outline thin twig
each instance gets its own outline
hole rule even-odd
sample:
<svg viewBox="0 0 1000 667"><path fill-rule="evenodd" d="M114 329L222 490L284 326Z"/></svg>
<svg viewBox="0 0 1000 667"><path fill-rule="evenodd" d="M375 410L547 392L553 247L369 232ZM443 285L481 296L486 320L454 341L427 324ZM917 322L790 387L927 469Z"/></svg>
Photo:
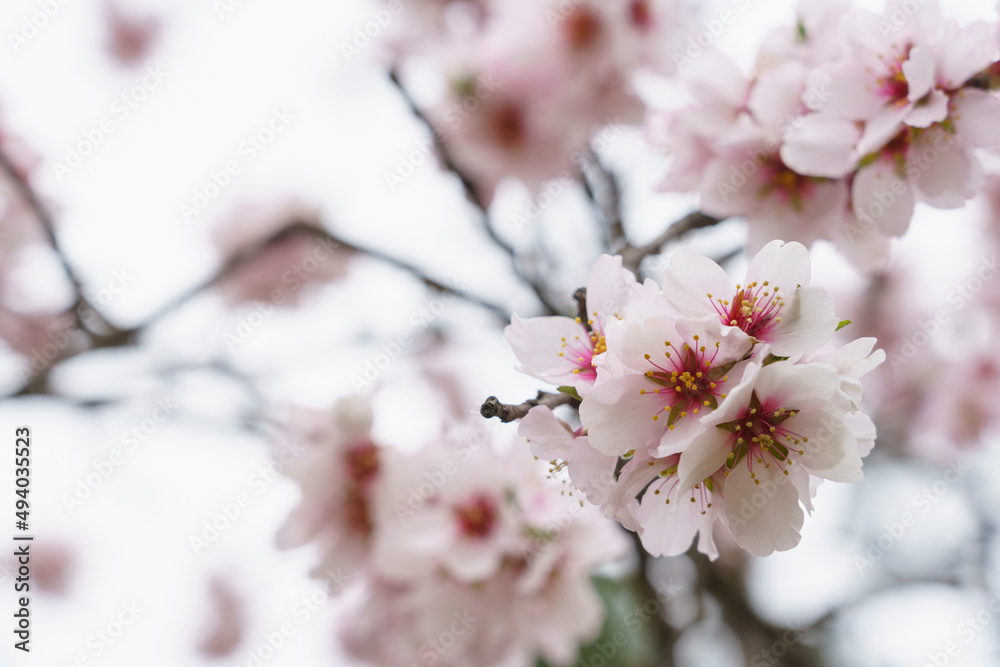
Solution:
<svg viewBox="0 0 1000 667"><path fill-rule="evenodd" d="M0 150L0 168L7 177L11 180L19 194L28 203L46 234L53 250L73 286L78 298L82 300L82 284L75 272L57 237L53 219L25 176L17 167L4 151Z"/></svg>
<svg viewBox="0 0 1000 667"><path fill-rule="evenodd" d="M659 253L666 244L679 239L694 230L712 226L718 224L722 219L706 215L700 212L693 212L669 226L662 234L650 243L638 247L627 244L618 251L623 258L624 266L633 272L638 273L639 267L643 259L648 256Z"/></svg>
<svg viewBox="0 0 1000 667"><path fill-rule="evenodd" d="M418 267L382 251L366 247L345 240L318 226L297 220L286 226L269 238L230 257L224 265L214 275L175 298L151 316L135 330L147 328L194 297L217 284L241 267L257 258L263 251L275 244L295 235L301 234L323 240L346 251L366 255L409 273L427 286L439 292L451 294L463 300L486 309L505 322L510 322L508 309L454 286L449 286L427 275Z"/></svg>
<svg viewBox="0 0 1000 667"><path fill-rule="evenodd" d="M511 405L502 403L494 396L490 396L481 406L481 415L486 418L498 417L502 422L507 423L523 418L533 408L541 405L552 408L563 405L579 406L579 400L565 393L552 393L539 391L536 399L530 399L518 405Z"/></svg>
<svg viewBox="0 0 1000 667"><path fill-rule="evenodd" d="M432 135L437 155L443 167L457 177L461 183L467 199L477 208L482 227L493 243L509 257L514 272L521 281L531 289L549 316L560 314L560 310L549 298L539 281L527 275L521 265L520 259L515 248L501 237L494 224L488 210L488 206L475 183L454 161L444 143L441 135L406 90L395 70L389 70L389 77L412 114L416 118L429 130Z"/></svg>
<svg viewBox="0 0 1000 667"><path fill-rule="evenodd" d="M585 169L583 178L584 190L588 198L599 211L603 220L606 231L606 245L609 250L627 242L621 214L621 191L616 174L605 166L595 154L591 151L587 164L592 172L596 173L600 179L599 187L603 190L603 193L597 191L590 183L591 179Z"/></svg>

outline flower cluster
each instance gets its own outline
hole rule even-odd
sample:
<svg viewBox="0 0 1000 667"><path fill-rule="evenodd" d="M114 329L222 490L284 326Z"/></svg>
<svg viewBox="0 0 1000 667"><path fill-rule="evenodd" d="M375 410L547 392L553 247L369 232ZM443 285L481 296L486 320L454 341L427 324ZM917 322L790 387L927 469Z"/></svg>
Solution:
<svg viewBox="0 0 1000 667"><path fill-rule="evenodd" d="M498 182L508 175L519 179L536 193L543 181L576 173L596 131L605 125L639 123L644 107L632 89L632 75L640 65L668 71L674 64L669 54L682 15L674 0L631 0L626 2L537 0L476 1L414 0L407 12L417 12L423 20L400 21L406 26L405 37L398 40L399 56L421 56L432 61L448 80L447 95L427 113L455 164L474 181L483 201L491 201Z"/></svg>
<svg viewBox="0 0 1000 667"><path fill-rule="evenodd" d="M809 243L821 237L835 242L860 266L872 267L885 261L889 238L906 232L917 201L939 208L959 208L981 188L983 177L977 149L1000 145L1000 136L993 121L1000 112L1000 102L994 94L1000 34L997 25L981 21L965 26L943 19L935 2L921 3L889 3L882 15L837 4L803 12L796 27L780 30L765 41L751 79L723 56L708 52L688 66L686 83L695 105L649 117L650 140L673 153L673 168L663 184L668 191L700 191L702 211L714 216L746 216L751 224L751 246L758 248L771 238L787 238Z"/></svg>
<svg viewBox="0 0 1000 667"><path fill-rule="evenodd" d="M303 500L279 533L279 546L292 547L311 542L319 546L323 557L314 574L342 587L345 579L353 580L363 592L345 622L342 640L352 655L376 665L432 664L453 665L534 665L539 657L554 665L571 663L581 643L595 637L605 614L590 579L596 567L624 555L629 545L623 534L591 506L566 494L520 446L505 456L494 452L489 431L461 432L452 445L435 444L409 456L373 443L370 431L372 416L366 402L346 399L329 412L299 411L293 415L293 437L305 443L305 452L288 470L302 488ZM391 627L392 642L380 641Z"/></svg>
<svg viewBox="0 0 1000 667"><path fill-rule="evenodd" d="M580 428L573 430L545 407L534 407L522 421L519 432L529 440L534 454L567 471L570 481L605 512L639 534L646 549L654 554L678 555L687 549L697 533L699 550L713 557L719 555L712 534L717 521L748 551L757 556L794 547L814 490L820 479L855 483L862 478L862 459L874 445L874 424L860 409L862 389L859 378L884 360L884 352L872 352L875 339L859 339L838 348L828 343L838 327L831 296L810 284L811 272L808 250L800 244L773 241L751 261L745 279L734 287L721 267L692 250L675 253L658 289L651 282L641 286L622 269L620 258L602 257L589 280L597 303L587 294L588 323L567 318L560 328L552 317L513 321L505 335L527 372L563 385L569 363L580 397Z"/></svg>

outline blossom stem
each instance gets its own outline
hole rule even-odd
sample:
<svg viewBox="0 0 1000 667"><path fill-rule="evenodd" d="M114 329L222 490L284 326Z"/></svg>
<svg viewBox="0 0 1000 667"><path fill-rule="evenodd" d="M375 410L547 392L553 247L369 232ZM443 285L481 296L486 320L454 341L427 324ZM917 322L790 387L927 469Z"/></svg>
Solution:
<svg viewBox="0 0 1000 667"><path fill-rule="evenodd" d="M713 226L723 221L724 219L706 215L700 212L693 212L670 225L661 235L648 244L641 246L625 245L618 252L623 258L623 265L637 275L642 260L648 256L659 253L665 244L679 239L694 230Z"/></svg>
<svg viewBox="0 0 1000 667"><path fill-rule="evenodd" d="M480 412L484 418L498 417L502 422L507 423L523 418L531 408L542 405L552 408L562 405L579 406L579 400L565 392L553 393L539 391L536 399L530 399L518 405L512 405L501 403L495 396L491 396L482 404Z"/></svg>
<svg viewBox="0 0 1000 667"><path fill-rule="evenodd" d="M535 296L548 315L558 315L562 313L548 297L541 282L535 278L530 277L523 269L520 258L515 248L500 236L489 213L487 203L482 197L475 183L455 163L443 142L441 136L407 91L395 70L389 70L389 77L413 115L429 130L432 135L436 152L443 167L457 177L461 183L467 199L476 207L484 230L494 244L509 256L514 272L519 279L534 292Z"/></svg>

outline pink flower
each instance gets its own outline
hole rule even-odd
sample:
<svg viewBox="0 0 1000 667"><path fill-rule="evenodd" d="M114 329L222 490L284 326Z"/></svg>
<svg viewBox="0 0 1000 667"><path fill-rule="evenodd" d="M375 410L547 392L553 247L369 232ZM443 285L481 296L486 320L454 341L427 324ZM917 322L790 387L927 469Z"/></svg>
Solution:
<svg viewBox="0 0 1000 667"><path fill-rule="evenodd" d="M714 428L704 429L681 455L678 471L680 489L688 489L721 471L724 476L723 494L726 500L726 524L736 541L753 555L761 556L794 547L800 539L799 533L804 517L800 503L810 508L810 476L848 483L862 479L860 448L857 435L833 400L840 383L838 370L829 364L776 362L762 367L750 366L748 375L727 401L710 417Z"/></svg>
<svg viewBox="0 0 1000 667"><path fill-rule="evenodd" d="M522 319L514 315L511 323L505 330L504 336L522 365L518 370L558 386L573 386L583 397L594 383L597 375L596 360L606 349L606 328L610 321L620 318L630 297L640 293L653 294L657 288L650 282L641 286L631 272L623 268L621 258L603 254L594 265L588 285L586 306L589 320L585 324L578 318L556 316Z"/></svg>
<svg viewBox="0 0 1000 667"><path fill-rule="evenodd" d="M652 555L672 556L686 553L697 535L697 550L715 560L719 554L713 535L715 522L726 516L722 489L724 477L720 470L687 489L681 487L678 473L679 455L673 455L665 458L646 460L636 456L622 470L620 479L634 490L631 511L639 527L638 531L643 547Z"/></svg>
<svg viewBox="0 0 1000 667"><path fill-rule="evenodd" d="M300 229L282 235L281 231L292 225L319 227L320 223L317 211L294 197L260 204L245 204L237 208L213 233L214 240L228 262L236 262L217 286L231 304L257 301L295 305L309 289L344 277L351 252L317 234Z"/></svg>
<svg viewBox="0 0 1000 667"><path fill-rule="evenodd" d="M853 212L864 228L875 226L884 234L898 236L907 230L916 202L922 201L939 208L958 208L975 195L982 183L982 172L976 150L1000 144L1000 134L994 121L1000 111L1000 101L971 80L993 64L998 44L996 27L981 21L961 28L955 21L943 21L935 4L926 14L907 17L904 22L856 9L842 19L842 56L819 72L829 80L830 94L810 106L815 112L790 133L781 151L783 161L800 174L833 178L852 177Z"/></svg>
<svg viewBox="0 0 1000 667"><path fill-rule="evenodd" d="M302 491L302 502L293 510L276 537L279 548L290 549L315 541L321 548L321 561L316 570L339 569L349 574L358 569L369 557L373 532L372 502L382 482L387 453L370 440L372 414L367 404L360 399L344 399L330 411L295 410L292 414L287 443L281 446L277 455L286 467L287 474L298 483Z"/></svg>
<svg viewBox="0 0 1000 667"><path fill-rule="evenodd" d="M811 270L808 250L800 244L771 241L751 261L744 280L733 289L725 271L714 262L692 251L680 251L674 255L662 278L662 289L668 300L682 312L693 317L716 315L723 324L739 328L754 340L768 343L772 354L786 356L814 350L826 343L838 325L832 297L822 289L810 287Z"/></svg>
<svg viewBox="0 0 1000 667"><path fill-rule="evenodd" d="M663 279L663 295L635 294L604 330L607 350L598 361L595 382L579 406L580 428L573 429L546 407L535 407L523 419L518 433L527 438L536 456L550 461L550 474L579 489L591 503L639 535L645 549L655 555L680 555L696 540L698 551L718 557L713 531L721 524L750 554L761 555L793 547L819 480L854 482L861 478L861 461L875 445L875 424L862 410L862 378L886 359L883 351L873 351L875 339L858 339L840 347L826 344L838 327L831 296L810 284L809 252L801 244L773 241L752 259L744 282L734 287L721 267L695 252L675 253Z"/></svg>
<svg viewBox="0 0 1000 667"><path fill-rule="evenodd" d="M588 431L590 445L607 455L622 456L632 452L662 456L679 452L691 436L700 428L705 416L724 402L731 387L742 372L741 361L753 350L754 342L738 328L722 325L718 317L679 320L667 315L652 315L634 320L627 314L625 320L611 331L609 344L622 361L622 372L596 385L585 398L580 408L581 419Z"/></svg>
<svg viewBox="0 0 1000 667"><path fill-rule="evenodd" d="M568 424L557 418L549 407L539 406L531 409L518 425L518 434L528 442L531 452L535 457L550 463L550 476L556 477L565 470L572 486L584 494L591 504L601 507L607 516L622 519L619 513L625 505L612 493L619 487L615 475L618 458L604 454L591 446L587 436L581 434L582 429L573 431Z"/></svg>
<svg viewBox="0 0 1000 667"><path fill-rule="evenodd" d="M343 636L349 652L373 664L393 667L433 657L436 663L448 665L533 665L540 658L557 665L573 662L580 647L599 633L605 611L590 579L596 567L623 556L629 545L619 530L582 501L565 494L559 484L543 479L540 469L522 449L501 457L477 442L476 449L461 443L451 448L433 444L415 456L390 462L380 491L376 519L377 544L366 580L370 595L345 620ZM391 628L393 642L373 641Z"/></svg>
<svg viewBox="0 0 1000 667"><path fill-rule="evenodd" d="M481 581L496 575L506 558L520 553L519 523L511 501L510 491L516 487L515 480L519 466L512 457L500 457L487 450L480 452L476 457L463 461L451 449L429 448L412 458L400 458L388 465L384 487L376 500L375 513L379 526L372 554L373 565L383 577L402 582L419 580L440 569L463 582Z"/></svg>

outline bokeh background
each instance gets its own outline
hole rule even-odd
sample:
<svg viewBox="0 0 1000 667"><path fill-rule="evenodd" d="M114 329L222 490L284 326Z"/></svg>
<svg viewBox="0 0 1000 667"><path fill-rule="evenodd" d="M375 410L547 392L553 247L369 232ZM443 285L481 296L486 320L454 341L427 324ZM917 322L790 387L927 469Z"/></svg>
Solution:
<svg viewBox="0 0 1000 667"><path fill-rule="evenodd" d="M23 42L11 39L45 2L8 0L0 12L0 131L5 149L31 168L29 181L52 216L62 250L114 341L26 376L24 367L47 342L44 329L27 336L28 348L0 350L0 423L5 439L19 425L31 425L36 576L44 590L34 597L33 653L24 657L3 645L0 665L70 665L82 655L98 666L244 665L267 633L294 618L296 633L267 665L355 665L335 641L343 601L333 598L303 618L293 610L318 587L306 574L317 555L309 549L277 551L273 536L299 498L294 482L268 473L282 405L326 407L344 396L371 396L378 439L408 450L424 444L451 415L474 414L488 394L514 402L533 395L538 383L513 371L515 360L501 338L502 317L461 299L447 301L405 267L523 315L540 314L538 299L512 271L510 258L485 232L459 181L429 157L395 188L385 178L430 135L389 77L379 36L357 57L346 59L341 48L379 5L358 0L65 2ZM997 214L985 198L955 212L919 207L910 233L894 245L891 269L875 286L821 242L814 248L816 282L837 295L839 312L860 327L854 335L886 334L897 349L940 307L952 315L932 344L948 362L935 366L927 400L914 410L889 364L869 387L884 433L859 486L823 485L799 548L764 559L739 559L740 577L754 611L774 627L801 630L801 641L822 646L823 664L851 667L923 666L949 641L962 646L947 665L1000 665L1000 619L980 613L1000 592L997 523L996 383L984 381L967 419L985 422L973 440L959 448L938 429L957 392L974 380L962 357L996 343L995 323L982 310L956 309L948 296L994 256ZM572 313L571 291L585 282L604 240L582 187L567 187L532 225L519 229L512 216L529 202L524 186L505 181L492 207L496 227L560 308ZM622 211L629 240L641 245L697 205L695 198L656 192L669 159L645 144L639 127L619 127L594 149L622 184ZM738 628L724 626L718 613L693 617L693 561L681 556L654 564L653 578L670 590L671 620L685 631L675 659L679 665L775 664L742 651ZM344 242L288 293L292 306L263 308L248 287L304 261L294 247L257 265L257 273L213 282L237 248L251 247L293 221L320 225ZM64 310L75 299L59 259L42 245L0 257L4 317ZM795 15L791 0L753 0L714 46L748 64L763 36ZM743 267L744 224L736 219L693 237L688 245ZM225 504L248 492L253 503L203 549L190 542ZM639 88L650 105L668 109L683 100L674 84L643 74ZM412 333L412 344L367 383L353 382L399 333ZM131 605L141 610L131 626L102 649L91 638ZM407 81L418 103L440 96L443 82L417 67ZM957 19L996 18L995 2L966 0L943 7ZM7 619L14 606L12 560L0 556L0 608ZM97 145L77 166L60 170L72 148L87 140ZM690 21L716 14L725 1L692 5ZM0 459L1 489L14 488L10 456ZM222 188L206 187L233 161L240 168ZM125 450L123 461L104 476L112 450ZM906 512L917 520L899 533L895 527ZM656 277L663 260L652 259L643 270ZM392 256L395 264L347 246ZM967 617L980 617L969 639ZM932 353L920 348L911 365Z"/></svg>

